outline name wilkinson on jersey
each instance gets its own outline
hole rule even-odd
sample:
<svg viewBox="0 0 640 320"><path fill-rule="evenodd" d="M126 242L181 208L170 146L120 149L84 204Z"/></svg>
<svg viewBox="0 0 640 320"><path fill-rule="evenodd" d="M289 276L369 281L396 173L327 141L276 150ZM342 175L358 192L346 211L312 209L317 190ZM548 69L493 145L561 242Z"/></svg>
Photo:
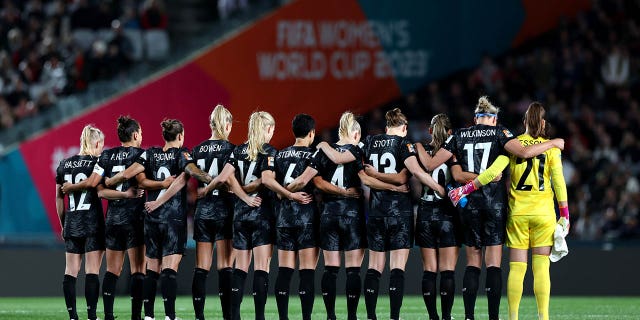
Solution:
<svg viewBox="0 0 640 320"><path fill-rule="evenodd" d="M478 130L464 131L460 132L460 136L463 138L471 138L478 137L495 136L497 131L498 130L492 129L487 129L483 130Z"/></svg>

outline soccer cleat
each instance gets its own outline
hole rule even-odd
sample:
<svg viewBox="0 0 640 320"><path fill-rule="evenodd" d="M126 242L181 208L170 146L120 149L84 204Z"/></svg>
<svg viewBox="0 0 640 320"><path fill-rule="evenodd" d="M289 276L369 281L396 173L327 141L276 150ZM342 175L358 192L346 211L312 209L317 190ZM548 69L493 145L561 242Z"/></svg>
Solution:
<svg viewBox="0 0 640 320"><path fill-rule="evenodd" d="M450 186L448 186L449 191L448 194L449 197L452 202L454 207L456 207L459 203L461 208L463 208L466 206L468 199L466 199L466 195L463 191L463 186L454 189Z"/></svg>
<svg viewBox="0 0 640 320"><path fill-rule="evenodd" d="M146 316L145 315L144 320L155 320L155 318L150 317Z"/></svg>

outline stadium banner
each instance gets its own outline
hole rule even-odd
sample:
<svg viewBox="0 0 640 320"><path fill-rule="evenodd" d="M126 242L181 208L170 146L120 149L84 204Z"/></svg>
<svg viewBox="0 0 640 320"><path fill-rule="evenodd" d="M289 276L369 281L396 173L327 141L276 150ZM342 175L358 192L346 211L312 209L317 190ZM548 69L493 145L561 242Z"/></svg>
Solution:
<svg viewBox="0 0 640 320"><path fill-rule="evenodd" d="M464 1L446 2L424 1L327 0L323 1L299 0L288 4L203 51L199 55L152 80L20 145L12 159L21 159L25 162L0 161L0 172L15 173L2 177L0 193L3 204L0 208L0 225L11 227L0 228L0 234L43 230L41 223L20 223L13 205L4 205L5 201L30 201L24 207L30 216L42 215L44 207L48 219L32 220L49 222L49 230L59 233L60 229L55 209L54 175L59 161L77 152L82 127L92 122L106 133L105 147L117 146L116 119L121 115L130 115L141 123L144 134L143 147L163 144L159 123L165 118L178 118L185 124L186 147L192 147L210 136L207 116L218 102L228 107L234 116L234 127L231 142L240 143L245 140L249 115L256 110L268 111L276 118L276 129L272 144L282 148L293 141L289 123L295 114L305 112L316 118L318 131L335 125L341 113L347 110L363 113L414 90L430 81L478 64L484 54L497 55L531 37L553 28L561 17L571 17L590 6L587 0L575 0L552 6L550 1ZM26 179L20 189L13 187L13 179Z"/></svg>

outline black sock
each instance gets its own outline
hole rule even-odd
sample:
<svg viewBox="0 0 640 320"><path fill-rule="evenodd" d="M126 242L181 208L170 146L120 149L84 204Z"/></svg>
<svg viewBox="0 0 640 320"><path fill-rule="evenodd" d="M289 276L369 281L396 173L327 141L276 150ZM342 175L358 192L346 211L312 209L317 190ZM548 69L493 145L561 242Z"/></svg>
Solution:
<svg viewBox="0 0 640 320"><path fill-rule="evenodd" d="M208 271L204 269L199 268L195 268L192 281L192 301L196 320L204 320L204 312L206 293L206 280L208 275Z"/></svg>
<svg viewBox="0 0 640 320"><path fill-rule="evenodd" d="M145 316L149 317L154 318L154 305L157 287L157 282L159 278L159 274L157 272L147 269L145 277L143 283L143 300L144 310Z"/></svg>
<svg viewBox="0 0 640 320"><path fill-rule="evenodd" d="M274 287L276 299L279 317L279 319L284 320L288 319L288 307L289 297L290 283L292 275L294 271L293 269L285 267L279 267L278 274L276 280L275 289Z"/></svg>
<svg viewBox="0 0 640 320"><path fill-rule="evenodd" d="M440 290L441 304L442 320L451 320L451 311L453 306L455 294L455 278L454 271L442 271L440 274Z"/></svg>
<svg viewBox="0 0 640 320"><path fill-rule="evenodd" d="M400 319L400 312L403 300L404 292L404 270L399 269L395 269L391 270L390 274L389 287L390 309L390 318L393 320Z"/></svg>
<svg viewBox="0 0 640 320"><path fill-rule="evenodd" d="M69 314L69 318L72 319L78 320L78 316L76 306L76 277L71 276L65 274L63 281L63 290L65 301L66 306Z"/></svg>
<svg viewBox="0 0 640 320"><path fill-rule="evenodd" d="M240 308L243 297L245 283L247 275L245 271L239 269L235 269L233 273L233 277L231 289L231 315L232 319L240 319Z"/></svg>
<svg viewBox="0 0 640 320"><path fill-rule="evenodd" d="M335 310L336 290L337 275L339 271L339 267L335 266L325 266L323 275L321 285L322 294L326 310L327 318L329 320L336 320Z"/></svg>
<svg viewBox="0 0 640 320"><path fill-rule="evenodd" d="M97 314L96 310L99 297L100 293L100 289L99 276L96 274L86 274L85 279L85 296L87 304L87 312L89 320L93 320L97 318Z"/></svg>
<svg viewBox="0 0 640 320"><path fill-rule="evenodd" d="M488 267L486 276L485 287L488 302L489 320L495 320L499 319L499 309L502 290L502 283L501 268L497 267Z"/></svg>
<svg viewBox="0 0 640 320"><path fill-rule="evenodd" d="M231 298L232 294L231 292L233 273L233 268L228 267L218 270L218 292L222 311L223 315L223 319L227 320L231 319Z"/></svg>
<svg viewBox="0 0 640 320"><path fill-rule="evenodd" d="M346 269L347 276L346 279L346 290L348 315L348 320L357 320L357 310L360 296L361 292L361 286L360 267L350 267Z"/></svg>
<svg viewBox="0 0 640 320"><path fill-rule="evenodd" d="M113 309L115 296L114 295L115 290L118 278L118 276L110 272L106 272L103 279L102 292L105 320L113 320L114 318Z"/></svg>
<svg viewBox="0 0 640 320"><path fill-rule="evenodd" d="M131 320L141 320L141 315L143 298L143 286L145 274L141 273L135 273L131 275L130 287L131 285L131 305L132 315Z"/></svg>
<svg viewBox="0 0 640 320"><path fill-rule="evenodd" d="M165 311L165 315L171 319L175 319L175 303L177 291L177 278L176 280L177 271L167 268L161 271L161 287L164 305Z"/></svg>
<svg viewBox="0 0 640 320"><path fill-rule="evenodd" d="M302 320L310 320L312 314L315 296L315 269L303 269L299 271L299 295L301 303L302 311Z"/></svg>
<svg viewBox="0 0 640 320"><path fill-rule="evenodd" d="M475 305L479 283L480 269L476 267L471 266L467 266L465 270L463 281L463 297L465 312L465 319L474 320L474 313Z"/></svg>
<svg viewBox="0 0 640 320"><path fill-rule="evenodd" d="M269 280L268 273L262 270L254 270L253 287L254 304L255 312L255 320L265 320L265 307L267 299L268 293Z"/></svg>
<svg viewBox="0 0 640 320"><path fill-rule="evenodd" d="M381 273L374 269L368 269L365 277L364 284L364 289L365 303L367 311L367 319L372 320L376 320L376 308L379 289L379 284Z"/></svg>
<svg viewBox="0 0 640 320"><path fill-rule="evenodd" d="M424 271L422 281L422 291L423 299L429 315L430 320L434 320L439 318L436 306L436 282L437 274L433 272Z"/></svg>

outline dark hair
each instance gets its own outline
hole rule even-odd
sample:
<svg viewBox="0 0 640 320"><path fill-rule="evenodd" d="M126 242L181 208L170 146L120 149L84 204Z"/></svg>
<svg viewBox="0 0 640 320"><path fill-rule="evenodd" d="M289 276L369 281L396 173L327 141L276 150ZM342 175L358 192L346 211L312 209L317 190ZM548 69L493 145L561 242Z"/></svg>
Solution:
<svg viewBox="0 0 640 320"><path fill-rule="evenodd" d="M182 122L176 119L166 119L161 122L163 137L165 141L170 142L176 140L177 135L184 132L184 128Z"/></svg>
<svg viewBox="0 0 640 320"><path fill-rule="evenodd" d="M450 120L446 114L441 113L434 116L431 121L430 126L432 130L432 144L436 152L440 149L445 142L449 135L448 131L451 129L451 124Z"/></svg>
<svg viewBox="0 0 640 320"><path fill-rule="evenodd" d="M403 125L407 125L408 123L406 116L403 114L399 108L395 108L385 113L387 114L385 115L386 123L386 127L393 128L393 127L397 127Z"/></svg>
<svg viewBox="0 0 640 320"><path fill-rule="evenodd" d="M315 129L315 121L310 115L306 114L298 114L293 118L292 122L292 126L293 132L296 138L303 138L308 135L311 131Z"/></svg>
<svg viewBox="0 0 640 320"><path fill-rule="evenodd" d="M544 108L541 103L537 102L532 102L529 106L525 114L524 119L526 129L528 134L534 138L542 137L543 138L548 139L548 135L546 131L547 128L542 126L542 121L546 113Z"/></svg>
<svg viewBox="0 0 640 320"><path fill-rule="evenodd" d="M141 128L138 122L129 116L120 116L117 120L118 125L117 126L117 131L119 139L123 143L131 141L132 137L133 137L133 133L137 132Z"/></svg>

